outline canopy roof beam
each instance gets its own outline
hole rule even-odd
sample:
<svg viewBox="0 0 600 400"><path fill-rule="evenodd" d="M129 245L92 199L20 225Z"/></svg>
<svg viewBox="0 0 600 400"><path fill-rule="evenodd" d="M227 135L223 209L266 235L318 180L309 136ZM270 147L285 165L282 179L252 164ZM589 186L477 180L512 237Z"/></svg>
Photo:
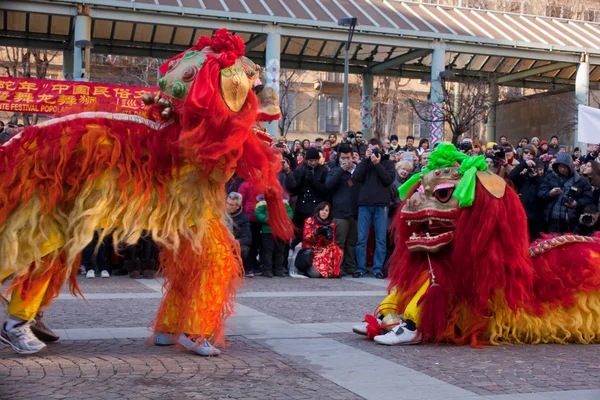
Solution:
<svg viewBox="0 0 600 400"><path fill-rule="evenodd" d="M533 76L542 74L553 71L559 70L574 65L569 63L554 63L552 64L546 65L507 75L498 78L497 81L500 85L501 84L508 82L522 79Z"/></svg>
<svg viewBox="0 0 600 400"><path fill-rule="evenodd" d="M417 50L406 53L383 62L377 64L373 66L369 69L369 73L373 74L377 74L385 71L389 69L406 63L425 56L431 53L431 50L422 50Z"/></svg>

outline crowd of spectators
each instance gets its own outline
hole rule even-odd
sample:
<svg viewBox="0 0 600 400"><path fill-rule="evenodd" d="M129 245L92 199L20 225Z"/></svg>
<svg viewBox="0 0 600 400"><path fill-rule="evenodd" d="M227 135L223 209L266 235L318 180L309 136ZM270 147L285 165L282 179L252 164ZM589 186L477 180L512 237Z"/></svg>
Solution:
<svg viewBox="0 0 600 400"><path fill-rule="evenodd" d="M393 249L388 232L393 216L399 205L398 188L414 174L426 168L432 149L427 139L416 140L410 136L401 144L397 135L381 140L376 138L365 140L362 133L349 131L339 137L333 133L326 139L318 138L312 143L307 139L290 143L283 137L272 145L280 154L282 167L278 177L286 193L285 201L295 227L296 237L289 243L276 242L265 228L269 224L260 212L261 203L249 184L234 177L227 185L229 195L239 199L239 208L249 217L248 234L251 238L244 264L248 278L260 274L266 277L285 276L291 268L311 278L329 278L350 275L358 279L370 272L374 278L384 279L386 261ZM544 233L575 233L589 235L600 229L599 215L600 181L599 145L589 145L584 153L577 147L572 153L554 136L549 140L522 138L515 147L503 135L498 142L484 144L466 137L457 148L470 156L484 156L490 171L503 178L519 195L527 217L531 242ZM295 265L288 265L288 255L292 253L298 245Z"/></svg>
<svg viewBox="0 0 600 400"><path fill-rule="evenodd" d="M327 139L318 138L312 143L307 139L290 143L284 137L272 144L280 156L282 166L277 178L285 191L284 202L295 228L295 238L288 243L273 237L269 226L265 200L249 183L235 176L227 183L227 210L231 218L231 229L240 245L246 276L283 277L293 270L312 278L329 278L350 275L358 279L370 272L375 278L384 279L386 261L393 249L388 232L393 216L399 207L398 188L414 174L426 168L432 150L429 141L408 136L402 145L395 134L383 140L375 138L366 141L361 132L349 131L341 135L330 134ZM555 135L549 141L523 137L515 147L503 136L496 142L484 144L466 137L458 145L459 150L471 156L484 156L490 171L501 177L517 192L525 210L531 241L540 238L543 233L573 233L591 235L600 229L600 165L598 161L600 145L588 145L584 153L577 147L571 154ZM157 249L149 235L144 235L137 245L123 251L124 257L117 259L108 251L110 238L106 238L95 253L98 236L84 252L82 271L89 278L122 273L134 278L152 278L158 267ZM0 145L22 130L22 126L0 122Z"/></svg>

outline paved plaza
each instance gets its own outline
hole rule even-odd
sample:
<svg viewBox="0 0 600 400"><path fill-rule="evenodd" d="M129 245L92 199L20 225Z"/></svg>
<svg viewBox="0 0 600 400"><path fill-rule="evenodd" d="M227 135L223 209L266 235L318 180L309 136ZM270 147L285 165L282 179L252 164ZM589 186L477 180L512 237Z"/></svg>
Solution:
<svg viewBox="0 0 600 400"><path fill-rule="evenodd" d="M80 280L86 301L62 293L46 314L49 324L61 334L61 340L34 356L19 356L6 347L0 348L0 399L261 399L394 399L503 400L600 400L600 346L556 345L490 347L482 349L436 345L393 347L380 346L352 333L349 327L361 321L365 313L373 311L385 294L385 282L372 279L315 280L284 278L265 279L258 277L248 280L238 297L238 313L229 321L227 333L229 345L218 358L205 358L170 347L158 347L148 344L148 327L160 302L160 282L152 280L135 281L125 277L114 277L110 279Z"/></svg>

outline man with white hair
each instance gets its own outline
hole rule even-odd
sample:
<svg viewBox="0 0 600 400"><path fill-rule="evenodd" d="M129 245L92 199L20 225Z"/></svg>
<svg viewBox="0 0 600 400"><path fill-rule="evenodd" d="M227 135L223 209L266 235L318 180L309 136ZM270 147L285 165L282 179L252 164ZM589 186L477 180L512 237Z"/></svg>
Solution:
<svg viewBox="0 0 600 400"><path fill-rule="evenodd" d="M250 225L248 216L244 212L242 208L242 202L243 198L241 194L237 192L231 192L228 196L226 202L226 208L232 222L231 230L235 238L240 243L241 254L242 260L245 260L252 242L252 237L250 231Z"/></svg>

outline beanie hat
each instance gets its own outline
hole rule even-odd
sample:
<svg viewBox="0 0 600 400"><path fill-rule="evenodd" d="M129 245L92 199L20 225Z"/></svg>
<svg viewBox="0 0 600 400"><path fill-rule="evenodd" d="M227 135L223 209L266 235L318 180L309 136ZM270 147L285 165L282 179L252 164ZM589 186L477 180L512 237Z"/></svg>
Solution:
<svg viewBox="0 0 600 400"><path fill-rule="evenodd" d="M488 142L486 145L486 149L490 149L491 148L495 145L497 145L497 143L495 142Z"/></svg>
<svg viewBox="0 0 600 400"><path fill-rule="evenodd" d="M399 139L397 135L394 134L390 136L390 141L394 141L394 140L398 141Z"/></svg>
<svg viewBox="0 0 600 400"><path fill-rule="evenodd" d="M312 147L306 151L305 158L305 160L319 160L320 158L320 154L318 150L316 148Z"/></svg>
<svg viewBox="0 0 600 400"><path fill-rule="evenodd" d="M534 167L539 168L544 168L544 164L542 160L538 158L536 158L534 159L536 166Z"/></svg>
<svg viewBox="0 0 600 400"><path fill-rule="evenodd" d="M542 140L540 143L540 147L544 145L544 144L548 145L548 142L546 140Z"/></svg>

